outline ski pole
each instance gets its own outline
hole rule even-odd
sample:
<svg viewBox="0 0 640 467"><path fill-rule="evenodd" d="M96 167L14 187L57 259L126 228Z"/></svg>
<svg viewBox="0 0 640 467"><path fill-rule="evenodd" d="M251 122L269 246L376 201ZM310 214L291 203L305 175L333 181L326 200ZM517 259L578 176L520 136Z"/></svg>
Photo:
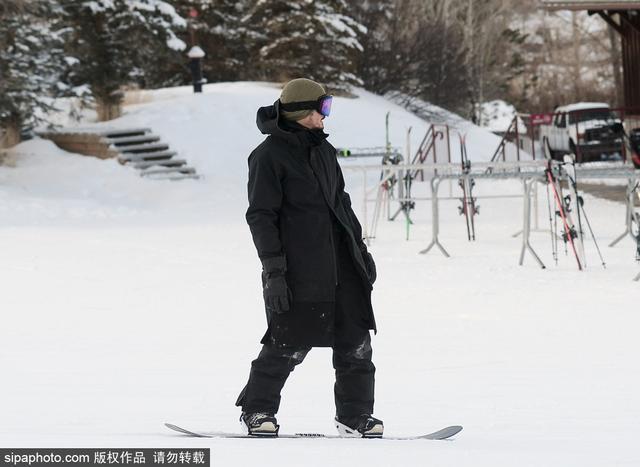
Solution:
<svg viewBox="0 0 640 467"><path fill-rule="evenodd" d="M550 230L552 245L552 256L554 260L556 265L558 264L557 249L557 223L556 225L556 229L554 229L554 224L551 211L551 204L550 206L551 201L549 193L549 186L547 183L547 203L549 218L550 226Z"/></svg>
<svg viewBox="0 0 640 467"><path fill-rule="evenodd" d="M602 264L603 268L606 269L606 264L600 250L599 246L597 242L592 228L583 205L583 201L581 197L578 200L578 210L582 209L584 218L588 228L591 236L595 245Z"/></svg>

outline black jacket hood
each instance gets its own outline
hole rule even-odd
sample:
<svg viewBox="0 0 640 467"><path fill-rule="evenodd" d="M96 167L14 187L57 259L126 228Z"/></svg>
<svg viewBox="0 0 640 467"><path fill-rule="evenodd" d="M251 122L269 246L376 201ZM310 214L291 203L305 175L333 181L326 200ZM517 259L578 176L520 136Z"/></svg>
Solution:
<svg viewBox="0 0 640 467"><path fill-rule="evenodd" d="M299 146L318 146L321 142L329 136L320 129L316 130L308 130L294 122L286 122L280 118L280 102L278 99L273 105L261 107L257 110L256 123L258 128L264 135L271 135L283 139L291 144Z"/></svg>

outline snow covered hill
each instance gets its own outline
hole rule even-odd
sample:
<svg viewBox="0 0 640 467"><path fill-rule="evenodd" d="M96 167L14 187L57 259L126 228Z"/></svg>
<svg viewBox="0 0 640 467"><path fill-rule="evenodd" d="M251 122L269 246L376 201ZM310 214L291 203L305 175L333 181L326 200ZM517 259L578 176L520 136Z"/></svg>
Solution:
<svg viewBox="0 0 640 467"><path fill-rule="evenodd" d="M191 86L138 92L137 99L146 103L127 106L124 116L111 122L95 124L80 122L83 128L100 127L119 128L150 127L165 140L204 177L203 181L177 184L138 180L133 170L119 165L113 160L100 160L67 154L49 142L38 139L23 143L12 150L13 156L18 161L16 170L0 171L0 184L5 194L11 192L17 195L0 213L0 220L6 211L6 223L41 223L50 218L62 216L74 221L83 216L92 217L97 221L104 218L125 217L148 220L139 216L145 212L169 209L175 214L200 218L203 206L217 212L206 217L221 220L225 209L236 213L237 205L230 201L246 198L247 155L265 138L255 127L256 107L272 104L279 96L279 87L272 83L237 82L207 85L202 95L193 95ZM336 97L333 114L325 122L332 143L337 147L368 147L385 145L385 115L390 112L390 142L405 154L407 129L411 128L412 158L430 123L447 123L451 125L451 156L453 161L459 161L458 132L468 136L471 159L488 161L501 140L491 133L453 115L442 112L450 121L439 119L433 122L426 122L383 98L359 89L357 99ZM58 197L75 199L74 211L65 212L65 204L58 203ZM438 140L439 161L445 162L446 141ZM54 119L59 123L69 123L62 114Z"/></svg>
<svg viewBox="0 0 640 467"><path fill-rule="evenodd" d="M0 446L138 446L143 447L210 446L213 465L346 466L360 465L517 466L569 466L634 465L640 461L633 442L640 417L640 402L635 389L640 382L637 303L640 297L631 240L604 251L609 269L598 268L593 244L587 244L588 270L580 274L567 256L552 264L549 231L534 232L532 242L549 268L542 271L528 257L523 267L516 265L522 239L511 237L522 225L521 199L482 199L475 244L467 242L463 221L457 212L459 188L446 186L454 199L441 202L441 238L453 258L417 254L430 240L431 216L428 202L419 202L408 242L403 221L381 223L371 249L379 268L373 299L380 331L373 341L377 378L376 411L390 434L415 434L457 423L466 428L453 442L397 442L381 440L207 440L176 437L161 425L166 421L201 429L238 430L235 397L243 386L265 325L257 257L243 216L246 208L246 156L263 138L255 127L255 109L276 100L279 90L269 83L224 83L206 86L204 95L194 96L187 87L155 91L110 126L149 126L203 174L203 179L172 182L146 180L119 164L67 153L40 139L24 143L11 151L15 167L0 167L0 309L4 318L0 331ZM413 127L412 146L415 150L428 124L385 99L360 90L358 99L338 98L326 125L334 146L383 146L385 113L391 111L391 143L403 149L408 126ZM287 382L279 418L283 431L333 432L333 379L330 349L314 349ZM624 206L587 197L586 206L602 247L623 231ZM459 123L468 135L471 158L484 161L494 151L499 139L484 130ZM519 182L478 182L477 194L520 194ZM345 171L356 211L362 212L358 172ZM539 193L541 229L547 226L545 193Z"/></svg>

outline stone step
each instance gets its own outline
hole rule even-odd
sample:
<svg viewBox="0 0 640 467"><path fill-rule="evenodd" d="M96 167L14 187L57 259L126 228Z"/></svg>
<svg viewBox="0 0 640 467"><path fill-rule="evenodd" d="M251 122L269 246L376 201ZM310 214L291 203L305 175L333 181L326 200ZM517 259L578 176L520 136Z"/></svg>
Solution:
<svg viewBox="0 0 640 467"><path fill-rule="evenodd" d="M174 167L180 167L186 165L187 161L183 159L166 159L168 160L144 161L140 162L132 163L132 166L137 169L144 169L155 166Z"/></svg>
<svg viewBox="0 0 640 467"><path fill-rule="evenodd" d="M152 180L163 180L176 181L186 179L200 179L199 175L194 173L192 174L182 174L178 173L177 175L173 174L157 175L150 175L144 178Z"/></svg>
<svg viewBox="0 0 640 467"><path fill-rule="evenodd" d="M113 138L133 136L141 136L151 132L151 128L128 128L126 129L107 129L103 131L97 131L102 136L108 138Z"/></svg>
<svg viewBox="0 0 640 467"><path fill-rule="evenodd" d="M124 163L138 162L156 160L165 160L169 159L178 154L174 151L155 151L157 152L143 153L138 153L124 154L118 157L119 162Z"/></svg>
<svg viewBox="0 0 640 467"><path fill-rule="evenodd" d="M195 175L195 169L190 167L180 167L178 168L155 169L145 170L141 171L141 176L148 176L170 174L176 174Z"/></svg>
<svg viewBox="0 0 640 467"><path fill-rule="evenodd" d="M185 174L175 173L173 174L169 174L151 175L143 177L144 179L151 180L162 180L175 181L187 179L198 179L201 177L196 174Z"/></svg>
<svg viewBox="0 0 640 467"><path fill-rule="evenodd" d="M109 137L108 139L111 144L119 148L125 145L133 145L136 143L145 143L156 142L160 140L159 136L151 134L145 134L147 135L138 136L116 137Z"/></svg>
<svg viewBox="0 0 640 467"><path fill-rule="evenodd" d="M170 146L166 143L152 143L150 144L146 144L127 146L118 149L124 154L134 153L138 154L140 153L155 152L163 150L168 150Z"/></svg>

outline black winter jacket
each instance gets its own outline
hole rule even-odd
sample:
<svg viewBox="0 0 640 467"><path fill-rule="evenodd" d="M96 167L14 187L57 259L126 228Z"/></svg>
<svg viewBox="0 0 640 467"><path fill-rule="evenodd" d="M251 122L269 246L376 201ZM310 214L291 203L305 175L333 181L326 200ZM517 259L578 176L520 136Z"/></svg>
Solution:
<svg viewBox="0 0 640 467"><path fill-rule="evenodd" d="M369 281L363 256L367 250L362 238L362 228L352 209L349 196L344 190L344 179L336 157L336 150L326 139L327 135L320 130L287 131L287 125L300 125L285 123L279 119L279 101L272 106L262 107L257 111L257 125L261 132L269 136L249 155L248 208L246 217L260 259L285 255L287 264L286 279L292 294L294 305L290 313L296 313L295 302L334 302L337 282L336 229L341 229L349 250L354 267L360 277L367 303L366 322L370 329L376 329L370 298L372 287Z"/></svg>

